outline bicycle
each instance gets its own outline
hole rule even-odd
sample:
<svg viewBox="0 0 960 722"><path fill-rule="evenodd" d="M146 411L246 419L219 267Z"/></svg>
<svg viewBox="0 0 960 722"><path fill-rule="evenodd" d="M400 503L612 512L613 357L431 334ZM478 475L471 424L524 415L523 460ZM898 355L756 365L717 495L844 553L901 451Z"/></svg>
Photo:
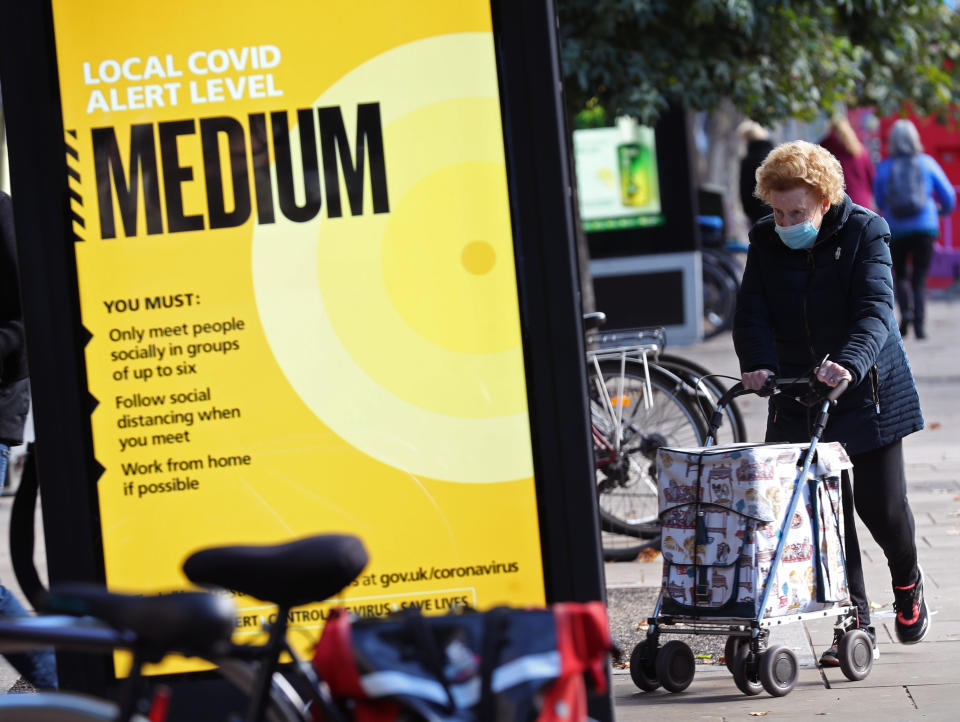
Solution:
<svg viewBox="0 0 960 722"><path fill-rule="evenodd" d="M703 331L704 339L708 339L732 328L737 295L743 271L742 265L730 254L728 246L724 241L724 223L722 215L697 215L696 220L701 233L701 252L703 299Z"/></svg>
<svg viewBox="0 0 960 722"><path fill-rule="evenodd" d="M288 614L294 607L330 598L357 577L368 559L359 538L342 535L318 535L276 545L216 547L195 552L184 562L184 571L195 584L235 590L277 605L276 621L269 625L266 644L236 644L231 641L237 612L227 596L202 591L153 596L117 594L93 584L66 584L53 587L42 599L41 609L51 615L15 620L0 620L0 651L7 652L42 646L85 652L131 651L134 659L118 703L66 692L46 692L0 698L0 722L55 720L86 722L163 720L168 700L162 689L148 696L142 668L173 653L201 658L217 665L219 674L250 699L244 718L248 721L301 722L312 719L311 706L320 704L328 720L343 719L323 693L324 688L307 661L301 661L286 639ZM294 662L280 666L280 659L286 653Z"/></svg>
<svg viewBox="0 0 960 722"><path fill-rule="evenodd" d="M124 649L132 653L132 665L116 702L65 691L0 696L0 722L164 722L170 703L169 692L160 686L148 695L142 667L174 653L201 658L217 665L218 673L249 699L244 718L247 722L304 722L313 720L313 709L319 708L330 722L344 721L308 661L300 660L286 639L289 612L294 607L331 598L356 578L367 564L367 554L359 538L345 535L319 535L274 545L216 547L195 552L184 563L184 572L194 584L238 591L278 606L275 621L265 626L269 636L265 644L237 644L231 641L237 611L225 593L196 592L143 596L112 593L94 584L62 584L46 590L39 580L33 561L33 522L36 499L36 478L29 455L10 521L15 574L23 590L35 608L47 614L35 617L0 620L0 652L14 652L46 645L65 650L105 654ZM279 664L284 654L294 661Z"/></svg>
<svg viewBox="0 0 960 722"><path fill-rule="evenodd" d="M659 529L656 472L656 451L663 445L699 445L706 439L706 421L697 404L696 393L682 378L655 363L665 340L663 329L655 328L588 335L587 368L592 434L596 468L598 501L604 558L609 561L632 559L643 549L656 547L659 542ZM585 315L584 320L589 332L604 322L605 316L599 313Z"/></svg>
<svg viewBox="0 0 960 722"><path fill-rule="evenodd" d="M341 722L346 719L394 718L398 708L407 711L403 719L437 719L432 710L446 711L445 719L493 719L505 701L524 709L565 709L564 718L586 719L587 686L604 691L603 673L611 647L605 607L600 601L559 603L548 609L498 607L482 614L466 610L429 619L410 608L387 619L350 620L346 609L333 610L311 662L300 663L285 638L287 615L292 608L329 592L357 571L356 559L349 559L330 575L318 574L317 559L343 561L344 555L323 547L333 539L329 534L280 545L212 548L195 553L183 564L188 577L196 583L226 585L278 604L277 620L265 645L235 645L229 640L235 613L228 599L202 592L143 598L115 594L91 585L65 585L52 590L45 606L87 615L81 619L39 618L0 623L0 639L5 645L49 643L84 651L134 650L134 668L120 704L64 692L0 698L0 720L28 722L165 722L171 694L162 688L145 696L139 670L144 661L156 661L173 651L208 659L220 665L219 673L245 693L250 700L244 720L278 722ZM282 653L290 654L295 663L277 668ZM142 713L137 709L140 699L148 703ZM350 549L362 553L362 545Z"/></svg>
<svg viewBox="0 0 960 722"><path fill-rule="evenodd" d="M719 252L703 249L701 256L703 300L703 338L708 339L730 329L732 326L739 284L730 274L727 268L719 258Z"/></svg>

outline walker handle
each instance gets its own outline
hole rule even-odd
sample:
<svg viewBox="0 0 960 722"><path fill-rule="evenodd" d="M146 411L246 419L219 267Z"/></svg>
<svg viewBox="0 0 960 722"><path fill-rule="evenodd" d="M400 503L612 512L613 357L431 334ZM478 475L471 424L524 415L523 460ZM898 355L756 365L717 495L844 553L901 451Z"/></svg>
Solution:
<svg viewBox="0 0 960 722"><path fill-rule="evenodd" d="M832 403L830 404L835 404L840 395L842 395L849 385L849 379L843 379L827 394L826 399Z"/></svg>
<svg viewBox="0 0 960 722"><path fill-rule="evenodd" d="M800 384L809 385L810 381L805 377L780 377L770 376L766 380L762 388L755 390L748 390L743 387L742 382L738 382L729 388L717 402L717 409L721 410L728 405L734 398L745 395L751 394L755 394L762 397L766 397L780 392L781 388Z"/></svg>
<svg viewBox="0 0 960 722"><path fill-rule="evenodd" d="M732 386L718 399L710 424L708 435L708 445L712 444L723 421L723 411L733 399L743 395L754 394L763 397L767 397L777 393L783 388L800 384L810 386L811 380L806 377L794 378L769 376L761 388L756 390L749 390L744 388L740 381ZM817 423L821 431L826 422L827 409L836 404L838 398L847 389L849 382L845 378L824 397L825 407L821 412Z"/></svg>

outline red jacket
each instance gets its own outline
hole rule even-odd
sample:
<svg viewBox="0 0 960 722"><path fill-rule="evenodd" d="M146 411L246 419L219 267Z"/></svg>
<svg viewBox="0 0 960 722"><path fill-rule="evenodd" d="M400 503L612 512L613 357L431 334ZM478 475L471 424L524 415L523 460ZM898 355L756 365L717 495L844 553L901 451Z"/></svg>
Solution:
<svg viewBox="0 0 960 722"><path fill-rule="evenodd" d="M873 184L875 173L875 168L869 153L865 148L859 156L852 156L835 134L832 132L820 141L820 145L834 155L840 163L845 177L846 192L854 203L872 210L876 210L873 194Z"/></svg>

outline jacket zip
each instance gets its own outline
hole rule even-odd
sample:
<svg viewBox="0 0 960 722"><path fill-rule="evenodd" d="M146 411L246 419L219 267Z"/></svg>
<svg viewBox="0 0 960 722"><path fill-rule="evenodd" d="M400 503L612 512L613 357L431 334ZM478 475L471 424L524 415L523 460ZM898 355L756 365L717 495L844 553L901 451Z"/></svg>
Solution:
<svg viewBox="0 0 960 722"><path fill-rule="evenodd" d="M805 335L808 347L812 360L812 364L816 364L818 359L818 354L812 343L812 336L807 309L807 300L814 276L815 266L813 252L813 248L807 250L807 257L809 269L803 296L802 311Z"/></svg>

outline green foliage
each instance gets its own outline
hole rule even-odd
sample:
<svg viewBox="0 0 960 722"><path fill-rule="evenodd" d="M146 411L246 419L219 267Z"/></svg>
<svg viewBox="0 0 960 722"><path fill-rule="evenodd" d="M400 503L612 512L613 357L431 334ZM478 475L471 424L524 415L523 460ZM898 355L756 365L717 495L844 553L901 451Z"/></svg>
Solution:
<svg viewBox="0 0 960 722"><path fill-rule="evenodd" d="M630 113L649 125L670 103L695 110L710 110L728 97L741 112L765 124L792 117L811 120L821 111L831 112L841 104L876 107L882 115L899 111L909 102L918 113L960 116L960 14L938 0L570 0L557 0L560 20L561 48L568 102L573 113L600 105L612 116Z"/></svg>

